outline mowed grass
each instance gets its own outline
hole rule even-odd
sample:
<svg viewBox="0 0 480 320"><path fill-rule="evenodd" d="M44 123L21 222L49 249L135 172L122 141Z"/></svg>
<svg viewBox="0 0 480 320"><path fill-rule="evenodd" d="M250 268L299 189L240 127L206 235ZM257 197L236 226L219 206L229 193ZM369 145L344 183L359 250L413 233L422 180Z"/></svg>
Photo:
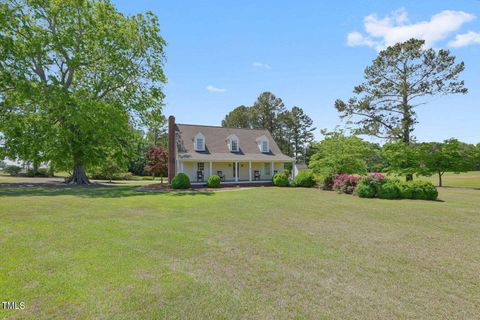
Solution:
<svg viewBox="0 0 480 320"><path fill-rule="evenodd" d="M472 171L470 172L461 173L457 174L448 172L443 175L443 185L449 187L457 187L476 188L480 188L480 171ZM430 177L417 177L420 179L431 181L434 185L438 185L438 175L434 175Z"/></svg>
<svg viewBox="0 0 480 320"><path fill-rule="evenodd" d="M25 301L26 309L22 311L0 311L0 318L15 319L380 319L410 318L451 319L474 319L480 315L480 190L441 189L438 202L404 200L398 201L367 199L310 189L258 188L227 192L190 194L137 192L133 186L78 188L58 187L0 188L0 301Z"/></svg>

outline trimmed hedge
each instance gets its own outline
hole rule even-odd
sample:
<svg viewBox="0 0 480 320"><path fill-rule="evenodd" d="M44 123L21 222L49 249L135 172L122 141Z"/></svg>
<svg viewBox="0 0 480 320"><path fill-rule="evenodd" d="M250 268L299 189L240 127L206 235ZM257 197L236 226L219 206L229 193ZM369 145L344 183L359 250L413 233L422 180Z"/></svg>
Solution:
<svg viewBox="0 0 480 320"><path fill-rule="evenodd" d="M360 177L348 174L339 174L334 176L334 180L333 187L334 190L340 193L351 194L353 194L357 185L357 184L360 179Z"/></svg>
<svg viewBox="0 0 480 320"><path fill-rule="evenodd" d="M401 182L397 180L393 180L389 179L382 184L378 190L378 197L382 199L398 199L403 198L401 184Z"/></svg>
<svg viewBox="0 0 480 320"><path fill-rule="evenodd" d="M315 186L316 182L315 176L312 170L304 170L304 171L300 171L296 177L294 178L294 182L295 186L302 187L307 187L307 188Z"/></svg>
<svg viewBox="0 0 480 320"><path fill-rule="evenodd" d="M275 186L283 187L285 187L289 186L289 181L287 175L283 173L277 173L273 176L272 181Z"/></svg>
<svg viewBox="0 0 480 320"><path fill-rule="evenodd" d="M184 173L179 173L172 179L172 183L171 184L173 189L186 189L190 188L190 181L188 176Z"/></svg>
<svg viewBox="0 0 480 320"><path fill-rule="evenodd" d="M210 188L217 188L219 187L221 182L221 178L217 175L212 175L208 178L207 185Z"/></svg>

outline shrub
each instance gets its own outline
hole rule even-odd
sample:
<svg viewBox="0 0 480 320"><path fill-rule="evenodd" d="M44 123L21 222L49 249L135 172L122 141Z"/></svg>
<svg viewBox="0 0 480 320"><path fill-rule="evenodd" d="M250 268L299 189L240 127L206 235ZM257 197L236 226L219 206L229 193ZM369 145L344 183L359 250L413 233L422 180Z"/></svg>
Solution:
<svg viewBox="0 0 480 320"><path fill-rule="evenodd" d="M172 183L172 188L177 189L186 189L190 188L190 181L188 176L184 173L179 173L173 178Z"/></svg>
<svg viewBox="0 0 480 320"><path fill-rule="evenodd" d="M219 187L221 182L221 178L217 175L212 175L208 178L207 185L210 188L217 188Z"/></svg>
<svg viewBox="0 0 480 320"><path fill-rule="evenodd" d="M356 192L359 197L366 198L372 198L378 196L378 191L381 186L385 180L385 176L380 173L372 173L367 176L362 178L357 185Z"/></svg>
<svg viewBox="0 0 480 320"><path fill-rule="evenodd" d="M287 175L283 173L278 173L274 175L272 180L274 185L277 186L281 187L285 187L289 186L289 181Z"/></svg>
<svg viewBox="0 0 480 320"><path fill-rule="evenodd" d="M384 183L382 184L378 190L378 197L382 199L398 199L402 197L401 188L401 184L398 180L390 179L385 179Z"/></svg>
<svg viewBox="0 0 480 320"><path fill-rule="evenodd" d="M430 182L424 181L411 181L407 182L404 182L401 189L403 198L415 199L432 200L436 200L438 197L438 192L434 185Z"/></svg>
<svg viewBox="0 0 480 320"><path fill-rule="evenodd" d="M27 170L25 174L26 177L35 177L35 173L33 169L27 169Z"/></svg>
<svg viewBox="0 0 480 320"><path fill-rule="evenodd" d="M8 165L4 168L4 172L10 174L12 176L16 176L20 173L21 169L21 167L13 165Z"/></svg>
<svg viewBox="0 0 480 320"><path fill-rule="evenodd" d="M301 187L311 187L315 186L316 183L315 176L312 170L305 170L298 173L294 180L295 185Z"/></svg>
<svg viewBox="0 0 480 320"><path fill-rule="evenodd" d="M322 188L323 190L332 191L333 191L334 178L333 175L328 175L323 179Z"/></svg>
<svg viewBox="0 0 480 320"><path fill-rule="evenodd" d="M333 187L334 190L341 193L352 194L354 191L357 184L360 179L360 177L347 174L339 174L334 176Z"/></svg>
<svg viewBox="0 0 480 320"><path fill-rule="evenodd" d="M362 198L373 198L377 196L377 189L364 178L359 181L359 182L356 187L355 191L358 196Z"/></svg>

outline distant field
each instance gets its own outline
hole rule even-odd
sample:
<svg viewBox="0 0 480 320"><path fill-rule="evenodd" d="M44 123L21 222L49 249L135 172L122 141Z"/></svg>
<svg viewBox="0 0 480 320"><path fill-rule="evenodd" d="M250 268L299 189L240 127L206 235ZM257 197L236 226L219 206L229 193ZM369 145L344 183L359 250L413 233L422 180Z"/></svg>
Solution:
<svg viewBox="0 0 480 320"><path fill-rule="evenodd" d="M457 174L451 173L445 173L443 176L443 186L454 187L461 187L480 188L480 171L472 171L470 172ZM438 185L438 176L433 176L431 177L419 177L419 179L430 181L436 185Z"/></svg>

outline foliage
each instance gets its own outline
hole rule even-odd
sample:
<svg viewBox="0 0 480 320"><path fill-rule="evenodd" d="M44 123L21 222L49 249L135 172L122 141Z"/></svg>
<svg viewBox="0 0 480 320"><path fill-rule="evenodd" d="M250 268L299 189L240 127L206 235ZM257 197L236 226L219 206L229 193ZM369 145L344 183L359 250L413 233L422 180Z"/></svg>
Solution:
<svg viewBox="0 0 480 320"><path fill-rule="evenodd" d="M283 173L277 173L273 176L272 180L274 185L277 186L281 187L285 187L289 186L289 181L287 175Z"/></svg>
<svg viewBox="0 0 480 320"><path fill-rule="evenodd" d="M334 190L340 193L351 194L355 191L355 188L357 184L361 177L348 174L338 174L333 177L333 190Z"/></svg>
<svg viewBox="0 0 480 320"><path fill-rule="evenodd" d="M372 198L378 196L378 191L383 183L385 179L384 175L380 173L372 173L362 178L358 183L355 190L356 194L360 197L365 198Z"/></svg>
<svg viewBox="0 0 480 320"><path fill-rule="evenodd" d="M312 187L316 185L316 181L315 176L312 170L302 170L304 171L300 171L294 179L294 182L296 186L300 187L304 187L308 188Z"/></svg>
<svg viewBox="0 0 480 320"><path fill-rule="evenodd" d="M420 151L417 145L409 144L402 142L395 142L393 143L385 144L383 147L383 156L386 162L386 166L385 171L389 173L394 173L400 176L404 176L408 177L414 174L418 174L422 172L420 161L421 157Z"/></svg>
<svg viewBox="0 0 480 320"><path fill-rule="evenodd" d="M161 176L163 181L163 177L168 175L168 154L167 150L166 150L161 147L151 147L147 153L146 152L145 157L148 162L145 170L150 173L154 176L157 174Z"/></svg>
<svg viewBox="0 0 480 320"><path fill-rule="evenodd" d="M333 173L328 175L324 177L326 178L323 178L322 187L323 190L329 191L333 191L334 177Z"/></svg>
<svg viewBox="0 0 480 320"><path fill-rule="evenodd" d="M423 181L410 181L406 182L400 183L400 187L402 198L415 199L432 200L436 200L438 196L438 191L435 187L431 182Z"/></svg>
<svg viewBox="0 0 480 320"><path fill-rule="evenodd" d="M4 161L0 161L0 170L5 168L6 167L6 163Z"/></svg>
<svg viewBox="0 0 480 320"><path fill-rule="evenodd" d="M12 176L16 176L21 172L22 168L18 166L14 165L8 165L2 170L6 173L11 175Z"/></svg>
<svg viewBox="0 0 480 320"><path fill-rule="evenodd" d="M92 179L107 180L111 181L114 180L122 180L125 175L125 168L127 167L119 163L116 158L112 156L108 156L103 163L92 170L91 175Z"/></svg>
<svg viewBox="0 0 480 320"><path fill-rule="evenodd" d="M414 39L409 40L389 47L379 53L372 65L367 67L364 72L365 82L355 87L353 92L356 96L345 102L339 99L335 103L336 109L341 113L341 117L351 119L358 128L356 133L367 134L396 141L402 141L408 145L411 141L411 134L416 123L416 108L423 103L420 98L441 94L467 93L464 83L457 78L464 69L464 62L456 63L455 58L446 50L437 50L424 47L425 41Z"/></svg>
<svg viewBox="0 0 480 320"><path fill-rule="evenodd" d="M217 175L210 175L207 182L207 186L210 188L218 188L220 186L221 182L221 178Z"/></svg>
<svg viewBox="0 0 480 320"><path fill-rule="evenodd" d="M361 198L373 198L377 196L377 189L372 185L368 183L365 179L361 179L358 183L355 189L355 194L356 194Z"/></svg>
<svg viewBox="0 0 480 320"><path fill-rule="evenodd" d="M401 182L397 179L385 179L385 180L381 185L377 192L378 193L378 197L382 199L397 199L402 198L402 193Z"/></svg>
<svg viewBox="0 0 480 320"><path fill-rule="evenodd" d="M422 175L427 175L438 174L438 185L442 187L442 177L445 172L456 172L454 173L466 172L474 169L475 157L475 147L461 142L454 138L443 141L443 143L424 143L420 146L421 150L422 171Z"/></svg>
<svg viewBox="0 0 480 320"><path fill-rule="evenodd" d="M20 0L4 2L0 7L2 44L0 52L0 90L1 94L0 117L0 130L4 135L5 145L11 158L19 156L32 161L54 161L59 170L73 170L72 183L88 183L84 168L91 169L102 164L109 155L115 154L117 159L130 157L131 151L129 141L132 134L132 128L161 115L163 95L162 87L166 80L163 71L165 41L160 37L158 19L151 13L128 16L121 13L108 0L62 1L38 1ZM34 141L31 155L26 154L25 146Z"/></svg>
<svg viewBox="0 0 480 320"><path fill-rule="evenodd" d="M314 137L313 133L316 129L313 125L313 121L301 108L294 106L291 110L283 112L281 116L281 121L283 124L281 127L283 131L280 140L280 144L284 143L285 145L282 150L286 149L285 154L292 155L298 163L306 163L306 147L312 142Z"/></svg>
<svg viewBox="0 0 480 320"><path fill-rule="evenodd" d="M188 176L184 173L178 173L173 179L171 184L173 189L186 189L190 188L190 180Z"/></svg>
<svg viewBox="0 0 480 320"><path fill-rule="evenodd" d="M253 106L246 106L242 105L237 107L227 114L222 122L222 127L265 129L269 131L284 154L295 157L298 162L305 162L307 157L305 151L313 139L313 131L317 128L314 128L312 119L299 107L295 106L290 110L286 109L281 99L277 97L271 92L263 92L258 97Z"/></svg>
<svg viewBox="0 0 480 320"><path fill-rule="evenodd" d="M367 171L367 158L371 156L373 145L356 136L347 136L341 131L328 132L324 130L321 132L325 135L325 139L315 145L315 152L310 159L309 167L322 176L327 176L331 174L339 174L343 173L356 174L365 174Z"/></svg>
<svg viewBox="0 0 480 320"><path fill-rule="evenodd" d="M253 115L252 108L242 105L237 107L228 113L222 121L222 127L239 128L253 128Z"/></svg>
<svg viewBox="0 0 480 320"><path fill-rule="evenodd" d="M108 181L117 180L132 180L133 176L131 172L125 172L117 171L113 173L107 173L99 171L96 171L92 173L90 177L93 179L100 180L110 180Z"/></svg>

